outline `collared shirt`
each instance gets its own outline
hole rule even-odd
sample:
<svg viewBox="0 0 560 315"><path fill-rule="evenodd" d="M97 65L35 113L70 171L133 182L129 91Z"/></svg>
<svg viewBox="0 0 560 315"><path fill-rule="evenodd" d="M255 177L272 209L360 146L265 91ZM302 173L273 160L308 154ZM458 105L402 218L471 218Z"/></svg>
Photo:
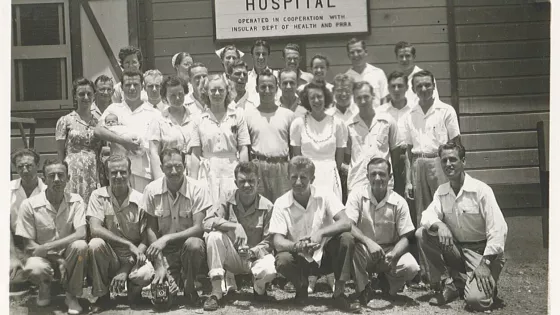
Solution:
<svg viewBox="0 0 560 315"><path fill-rule="evenodd" d="M292 190L278 198L274 204L273 212L271 217L269 233L283 235L289 240L295 242L327 226L334 224L334 218L339 212L344 210L344 206L338 198L334 194L320 191L311 185L311 194L305 208L294 199ZM312 256L303 256L310 262L314 261L320 264L323 252L323 248L330 238L323 238L320 249L316 250Z"/></svg>
<svg viewBox="0 0 560 315"><path fill-rule="evenodd" d="M249 94L246 90L244 94L236 103L236 105L237 107L245 110L251 108L255 108L258 106L250 100L247 98L249 98Z"/></svg>
<svg viewBox="0 0 560 315"><path fill-rule="evenodd" d="M362 73L357 72L351 68L345 73L352 77L355 82L366 81L371 84L374 89L375 99L374 103L374 107L380 106L380 100L389 94L388 89L388 85L386 76L383 70L368 63Z"/></svg>
<svg viewBox="0 0 560 315"><path fill-rule="evenodd" d="M351 102L349 106L344 113L337 107L336 108L336 103L333 103L333 106L329 108L324 112L328 115L329 115L333 116L344 122L346 125L350 123L354 117L355 115L359 113L359 109L357 105L352 101Z"/></svg>
<svg viewBox="0 0 560 315"><path fill-rule="evenodd" d="M12 232L15 232L17 219L19 215L22 202L28 198L22 185L21 184L21 177L10 182L11 193L10 216L10 228ZM37 178L39 184L35 188L30 194L29 198L33 197L46 190L47 187L40 178Z"/></svg>
<svg viewBox="0 0 560 315"><path fill-rule="evenodd" d="M391 161L390 151L398 148L397 139L397 125L390 115L382 112L377 112L372 120L370 128L357 113L348 125L348 142L346 152L351 155L351 159L348 177L348 186L350 190L367 183L367 164L371 158L376 156Z"/></svg>
<svg viewBox="0 0 560 315"><path fill-rule="evenodd" d="M96 118L98 121L101 118L102 114L103 114L99 108L96 104L97 103L93 102L90 107L90 111L94 118Z"/></svg>
<svg viewBox="0 0 560 315"><path fill-rule="evenodd" d="M32 240L41 245L63 238L72 234L80 227L86 225L84 205L83 199L77 194L65 194L58 210L53 207L47 199L45 191L39 194L27 199L23 201L16 225L16 235Z"/></svg>
<svg viewBox="0 0 560 315"><path fill-rule="evenodd" d="M418 98L416 94L414 92L412 88L412 79L414 74L424 70L415 65L414 69L413 70L408 77L408 89L406 92L405 96L407 99L410 105L416 105L418 102ZM433 97L435 100L439 100L439 95L435 78L434 79L434 88Z"/></svg>
<svg viewBox="0 0 560 315"><path fill-rule="evenodd" d="M194 114L192 114L187 106L183 105L185 108L185 112L180 123L174 120L169 112L169 107L163 110L161 119L156 120L151 123L149 127L148 136L148 141L158 141L160 148L159 152L160 152L167 148L177 148L183 152L187 153L190 148L191 137L194 129Z"/></svg>
<svg viewBox="0 0 560 315"><path fill-rule="evenodd" d="M255 202L246 210L239 199L238 189L236 189L223 199L218 206L208 212L204 222L204 228L206 232L212 231L223 224L229 222L238 223L242 225L247 236L247 245L251 248L255 248L260 258L272 252L272 242L269 233L269 226L272 213L273 205L269 200L262 196L257 194Z"/></svg>
<svg viewBox="0 0 560 315"><path fill-rule="evenodd" d="M114 92L112 98L113 103L119 103L124 102L122 86L122 82L118 82L118 83L114 85ZM141 100L147 103L149 99L147 93L143 88L141 91Z"/></svg>
<svg viewBox="0 0 560 315"><path fill-rule="evenodd" d="M299 71L299 85L304 85L309 83L313 81L314 76L311 73L300 70Z"/></svg>
<svg viewBox="0 0 560 315"><path fill-rule="evenodd" d="M465 174L464 182L457 197L451 187L449 182L441 185L437 189L433 200L426 210L422 213L421 224L424 228L429 229L434 223L441 222L445 223L452 233L455 239L459 242L476 242L486 240L487 242L484 252L484 256L500 254L504 252L504 248L508 230L506 222L500 209L497 203L492 189L486 184Z"/></svg>
<svg viewBox="0 0 560 315"><path fill-rule="evenodd" d="M148 149L148 131L152 122L161 118L161 114L159 110L155 109L150 103L145 102L133 111L132 111L126 103L113 103L106 109L101 118L100 123L103 124L106 116L111 113L117 116L119 120L119 123L129 128L131 133L135 134L142 138L142 140L146 153ZM145 153L141 155L129 154L128 156L131 160L131 168L132 174L147 178L151 178L151 170L150 170L148 154Z"/></svg>
<svg viewBox="0 0 560 315"><path fill-rule="evenodd" d="M397 142L399 146L406 145L405 128L404 124L405 122L405 118L410 112L412 108L410 101L408 101L402 109L398 109L392 105L391 100L375 110L378 112L384 112L390 114L397 124Z"/></svg>
<svg viewBox="0 0 560 315"><path fill-rule="evenodd" d="M157 217L160 236L161 235L176 233L187 229L193 226L193 216L199 213L205 213L211 208L212 204L208 190L195 180L185 176L182 185L176 194L176 198L173 197L167 186L167 182L165 176L152 182L146 186L140 208L153 217Z"/></svg>
<svg viewBox="0 0 560 315"><path fill-rule="evenodd" d="M439 146L460 135L457 115L453 107L438 100L434 100L433 104L425 114L420 106L414 106L405 118L405 131L406 143L413 146L412 153L437 153Z"/></svg>
<svg viewBox="0 0 560 315"><path fill-rule="evenodd" d="M295 116L291 110L282 107L278 107L275 111L270 113L266 113L258 110L257 108L251 109L245 111L245 117L251 140L251 148L252 152L269 157L287 157L289 154L289 133L290 126Z"/></svg>
<svg viewBox="0 0 560 315"><path fill-rule="evenodd" d="M194 98L192 92L185 96L184 103L185 105L189 110L192 114L197 115L202 113L206 110L206 106L198 101L198 100Z"/></svg>
<svg viewBox="0 0 560 315"><path fill-rule="evenodd" d="M244 116L243 110L236 107L235 102L228 106L227 112L219 122L210 110L205 111L196 119L191 139L191 147L202 147L203 156L207 157L216 154L231 153L236 154L238 147L249 145L251 144L246 122Z"/></svg>
<svg viewBox="0 0 560 315"><path fill-rule="evenodd" d="M146 226L146 218L143 211L139 208L143 197L141 193L129 187L128 195L121 205L112 192L110 186L99 188L92 192L86 212L86 218L93 217L101 220L106 228L114 234L130 241L137 246L142 242L142 234ZM112 244L113 246L122 247L122 245Z"/></svg>
<svg viewBox="0 0 560 315"><path fill-rule="evenodd" d="M364 235L380 245L395 245L403 235L415 230L411 218L408 205L405 199L392 190L388 190L384 198L379 203L372 192L370 185L365 185L351 191L346 204L346 214L356 225Z"/></svg>
<svg viewBox="0 0 560 315"><path fill-rule="evenodd" d="M162 112L170 106L164 103L164 102L160 100L159 104L153 105L154 104L147 102L151 105L162 113L164 113Z"/></svg>

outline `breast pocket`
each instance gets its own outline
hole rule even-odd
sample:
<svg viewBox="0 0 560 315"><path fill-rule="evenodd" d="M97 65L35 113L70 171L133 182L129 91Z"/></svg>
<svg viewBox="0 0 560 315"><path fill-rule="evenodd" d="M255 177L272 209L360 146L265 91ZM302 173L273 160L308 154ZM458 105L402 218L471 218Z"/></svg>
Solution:
<svg viewBox="0 0 560 315"><path fill-rule="evenodd" d="M170 209L165 209L160 206L158 208L157 206L154 212L156 217L157 216L159 218L167 218L171 216L171 212Z"/></svg>
<svg viewBox="0 0 560 315"><path fill-rule="evenodd" d="M438 143L446 143L448 140L448 136L447 129L443 123L441 123L433 127L434 128L435 138L437 139Z"/></svg>
<svg viewBox="0 0 560 315"><path fill-rule="evenodd" d="M50 218L36 218L36 225L38 230L50 231L55 229L55 222Z"/></svg>

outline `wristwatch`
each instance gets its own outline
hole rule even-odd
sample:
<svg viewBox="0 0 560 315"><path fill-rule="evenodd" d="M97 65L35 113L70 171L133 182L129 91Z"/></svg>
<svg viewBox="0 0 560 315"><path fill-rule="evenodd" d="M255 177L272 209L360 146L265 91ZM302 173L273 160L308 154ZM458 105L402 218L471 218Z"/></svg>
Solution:
<svg viewBox="0 0 560 315"><path fill-rule="evenodd" d="M491 260L487 258L484 258L483 256L482 261L486 266L490 267L491 263Z"/></svg>

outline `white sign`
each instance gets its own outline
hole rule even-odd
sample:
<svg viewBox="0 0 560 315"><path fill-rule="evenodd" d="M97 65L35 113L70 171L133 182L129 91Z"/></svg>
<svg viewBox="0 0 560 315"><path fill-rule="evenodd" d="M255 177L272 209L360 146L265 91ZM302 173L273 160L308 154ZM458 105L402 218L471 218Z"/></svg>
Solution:
<svg viewBox="0 0 560 315"><path fill-rule="evenodd" d="M280 37L329 34L368 33L368 0L214 0L215 36L217 40Z"/></svg>

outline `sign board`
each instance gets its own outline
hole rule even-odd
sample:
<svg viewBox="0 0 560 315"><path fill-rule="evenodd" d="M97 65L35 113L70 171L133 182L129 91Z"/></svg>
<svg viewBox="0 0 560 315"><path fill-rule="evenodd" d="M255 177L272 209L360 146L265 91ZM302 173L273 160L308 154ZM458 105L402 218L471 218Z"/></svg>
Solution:
<svg viewBox="0 0 560 315"><path fill-rule="evenodd" d="M319 35L369 33L369 19L368 0L214 0L214 22L216 40L286 37L313 35Z"/></svg>

